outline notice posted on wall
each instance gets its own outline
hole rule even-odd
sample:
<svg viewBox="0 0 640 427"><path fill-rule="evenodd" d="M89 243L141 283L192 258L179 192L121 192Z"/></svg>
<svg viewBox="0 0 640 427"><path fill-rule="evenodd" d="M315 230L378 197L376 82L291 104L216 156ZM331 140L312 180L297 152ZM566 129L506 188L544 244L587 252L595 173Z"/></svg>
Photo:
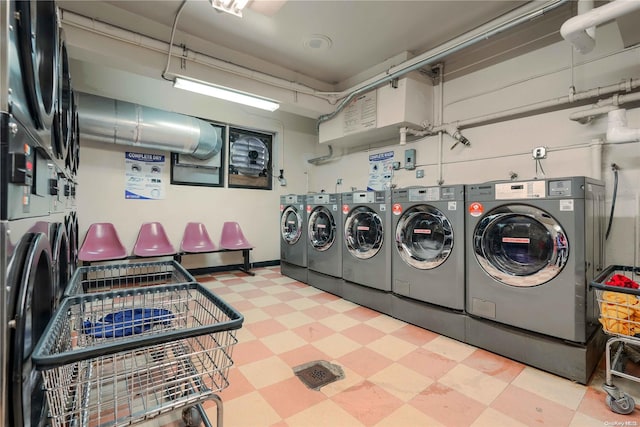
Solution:
<svg viewBox="0 0 640 427"><path fill-rule="evenodd" d="M377 96L376 91L372 91L372 92L358 96L349 103L344 109L344 115L343 130L344 134L347 134L364 131L376 127L377 119Z"/></svg>
<svg viewBox="0 0 640 427"><path fill-rule="evenodd" d="M125 152L125 199L157 200L164 199L165 193L163 175L165 164L165 155Z"/></svg>
<svg viewBox="0 0 640 427"><path fill-rule="evenodd" d="M378 191L385 190L390 188L393 174L393 166L394 152L392 151L369 155L369 181L367 187L367 191Z"/></svg>

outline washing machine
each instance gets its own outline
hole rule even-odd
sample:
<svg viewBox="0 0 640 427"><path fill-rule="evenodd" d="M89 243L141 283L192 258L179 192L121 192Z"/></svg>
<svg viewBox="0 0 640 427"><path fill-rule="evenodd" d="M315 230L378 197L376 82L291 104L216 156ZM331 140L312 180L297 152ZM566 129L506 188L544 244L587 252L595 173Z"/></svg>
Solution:
<svg viewBox="0 0 640 427"><path fill-rule="evenodd" d="M341 194L320 193L307 195L307 204L308 244L307 248L308 266L308 284L315 287L342 297L342 241L343 229L341 208L342 204Z"/></svg>
<svg viewBox="0 0 640 427"><path fill-rule="evenodd" d="M52 199L59 188L59 180L68 177L58 143L62 127L56 115L60 111L58 79L60 43L57 10L54 1L7 1L0 3L1 36L0 42L0 93L0 247L0 289L8 290L0 293L0 358L0 424L15 426L39 426L47 424L47 405L42 387L41 376L32 365L30 355L59 302L57 297L69 275L66 260L69 247L64 221L65 213L61 203L55 204Z"/></svg>
<svg viewBox="0 0 640 427"><path fill-rule="evenodd" d="M465 332L464 301L465 292L464 233L464 186L416 187L392 190L392 227L395 236L392 253L392 313L394 317L456 339L463 340Z"/></svg>
<svg viewBox="0 0 640 427"><path fill-rule="evenodd" d="M280 261L282 274L304 283L308 282L307 261L307 224L306 203L306 195L283 195L280 200L280 251L281 257Z"/></svg>
<svg viewBox="0 0 640 427"><path fill-rule="evenodd" d="M391 243L392 239L391 226L391 191L357 191L342 194L342 211L344 220L343 241L343 259L342 276L344 280L343 289L343 297L353 302L376 310L386 314L391 314Z"/></svg>
<svg viewBox="0 0 640 427"><path fill-rule="evenodd" d="M588 283L604 266L605 188L603 183L586 177L565 177L516 182L497 182L468 186L466 195L467 267L466 310L470 315L570 342L585 343L597 327L597 309L594 293L589 290Z"/></svg>

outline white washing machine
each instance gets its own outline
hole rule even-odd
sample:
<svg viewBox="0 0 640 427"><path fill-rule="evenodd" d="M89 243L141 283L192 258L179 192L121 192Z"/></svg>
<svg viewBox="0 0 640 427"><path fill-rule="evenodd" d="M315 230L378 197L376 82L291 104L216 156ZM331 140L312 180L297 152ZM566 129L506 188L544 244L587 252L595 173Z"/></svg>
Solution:
<svg viewBox="0 0 640 427"><path fill-rule="evenodd" d="M282 274L304 283L308 282L307 263L307 228L306 195L283 195L280 201L280 251L281 257L280 261Z"/></svg>
<svg viewBox="0 0 640 427"><path fill-rule="evenodd" d="M392 239L391 226L390 191L361 191L342 194L342 211L344 220L343 243L343 259L342 276L344 280L343 297L354 302L387 314L391 314L391 243Z"/></svg>
<svg viewBox="0 0 640 427"><path fill-rule="evenodd" d="M343 231L341 194L318 193L320 194L307 194L307 203L308 245L307 249L308 273L308 284L336 295L342 296L342 241Z"/></svg>
<svg viewBox="0 0 640 427"><path fill-rule="evenodd" d="M602 182L583 177L569 177L515 182L496 182L468 186L466 198L467 220L467 281L466 310L471 315L551 337L584 344L598 326L594 293L589 290L588 283L604 268L605 188Z"/></svg>

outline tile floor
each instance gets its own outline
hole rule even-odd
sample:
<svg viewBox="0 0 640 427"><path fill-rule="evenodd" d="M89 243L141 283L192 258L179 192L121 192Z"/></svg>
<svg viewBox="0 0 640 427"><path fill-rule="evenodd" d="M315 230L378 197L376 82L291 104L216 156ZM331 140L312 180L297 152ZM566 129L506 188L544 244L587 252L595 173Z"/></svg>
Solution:
<svg viewBox="0 0 640 427"><path fill-rule="evenodd" d="M323 427L504 426L569 426L573 427L640 426L640 408L625 417L609 411L601 385L605 376L602 362L587 387L511 360L428 331L352 303L281 275L278 267L256 269L254 277L232 272L201 276L197 279L245 315L245 323L237 335L239 342L234 349L235 366L230 369L230 386L221 393L224 404L224 426L229 427ZM346 378L323 387L318 391L308 389L293 373L292 367L315 360L324 360L342 366ZM180 426L179 414L171 414L146 423L150 426ZM617 378L616 383L640 402L640 384ZM215 424L215 404L206 404L206 409Z"/></svg>

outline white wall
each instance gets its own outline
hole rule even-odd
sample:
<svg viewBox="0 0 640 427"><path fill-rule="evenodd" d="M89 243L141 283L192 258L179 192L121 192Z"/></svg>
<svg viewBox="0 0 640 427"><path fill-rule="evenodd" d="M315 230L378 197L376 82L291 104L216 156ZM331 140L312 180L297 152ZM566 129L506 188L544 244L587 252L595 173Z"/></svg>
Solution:
<svg viewBox="0 0 640 427"><path fill-rule="evenodd" d="M172 88L169 83L95 65L71 61L71 69L75 90L127 101L156 108L183 113L237 126L276 133L273 151L274 173L283 168L288 182L284 188L274 179L272 191L170 185L170 153L127 146L121 146L81 141L79 177L77 200L80 223L80 240L91 223L105 221L114 223L125 245L132 251L140 224L157 220L164 225L174 245L178 248L186 222L203 221L215 242L219 239L223 221L238 221L247 237L255 247L251 257L252 262L279 260L279 194L307 192L307 163L300 159L314 157L317 139L315 132L315 121L286 113L267 113L246 107L238 107L209 98ZM165 154L167 159L163 176L167 196L162 200L124 200L125 170L124 151ZM189 268L241 262L241 253L230 253L219 255L193 255L184 258L184 264Z"/></svg>
<svg viewBox="0 0 640 427"><path fill-rule="evenodd" d="M605 179L607 187L607 213L610 208L613 186L613 175L609 166L614 162L621 167L617 202L613 226L607 246L609 263L632 264L637 261L640 207L638 183L640 179L640 143L620 144L603 144L601 160L593 140L605 139L606 115L585 126L569 119L570 112L590 108L584 105L483 126L472 127L461 131L471 142L470 148L458 144L452 151L453 139L444 134L442 152L442 178L445 184L466 184L510 178L511 173L516 173L519 179L531 179L542 175L531 155L533 148L543 146L548 148L547 158L541 163L547 177L582 175ZM573 54L570 45L564 41L479 71L444 83L444 123L452 123L534 103L566 96L573 84L577 92L617 83L623 79L640 78L640 47L624 50L615 23L598 28L596 49L588 55ZM334 161L312 168L310 190L335 189L336 177L344 180L338 191L349 191L352 187L366 189L369 154L394 151L395 160L404 162L404 149L416 148L416 163L425 173L425 178L417 179L414 171L400 170L395 172L392 184L398 187L417 185L436 185L440 179L439 157L439 138L435 136L419 139L401 147L396 140L388 142L386 146L366 147L361 151L344 150ZM629 127L640 128L640 108L628 111Z"/></svg>

